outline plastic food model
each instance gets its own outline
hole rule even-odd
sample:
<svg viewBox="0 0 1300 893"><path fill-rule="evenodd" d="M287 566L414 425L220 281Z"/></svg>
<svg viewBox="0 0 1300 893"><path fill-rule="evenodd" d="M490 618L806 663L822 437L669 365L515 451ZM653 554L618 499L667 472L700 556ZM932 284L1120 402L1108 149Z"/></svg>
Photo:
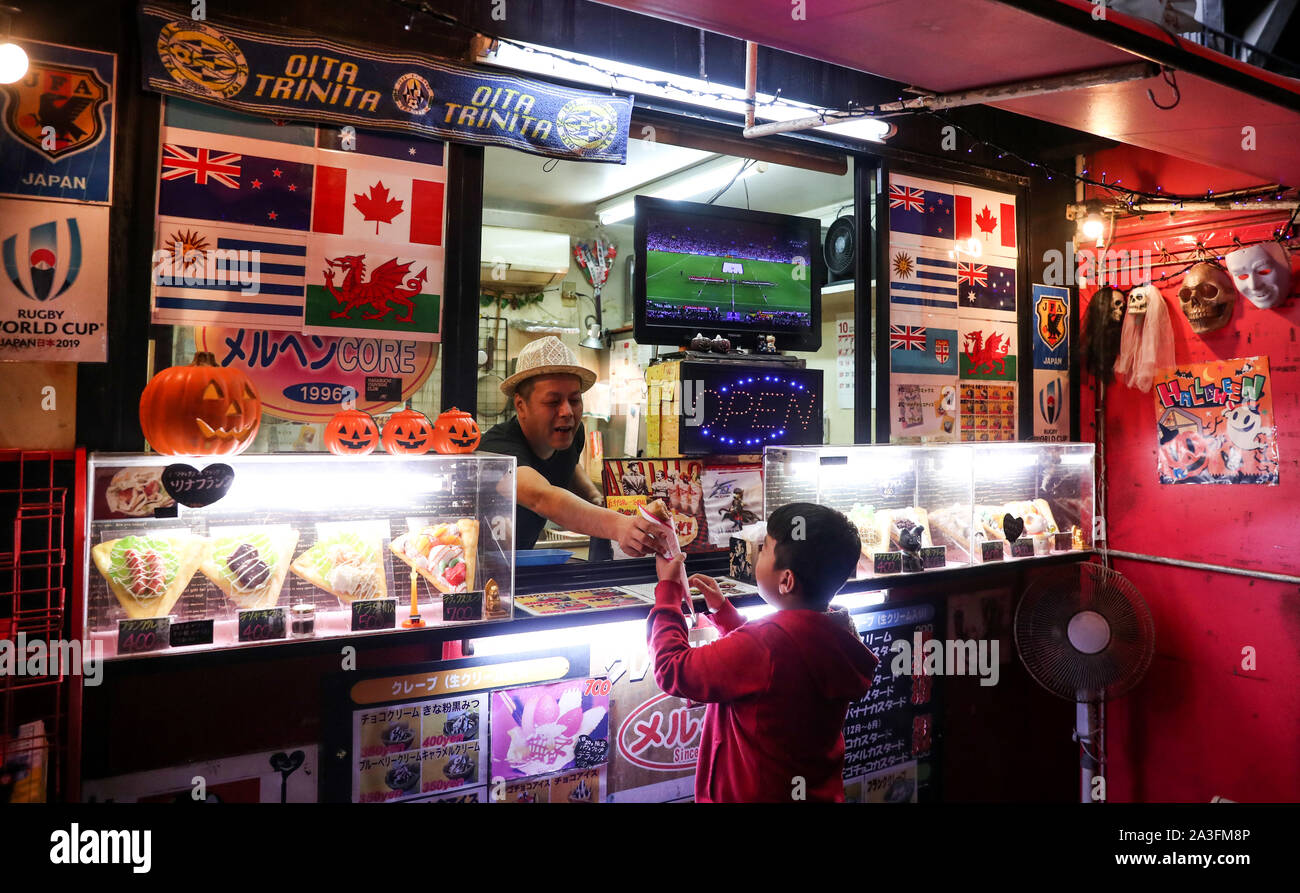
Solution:
<svg viewBox="0 0 1300 893"><path fill-rule="evenodd" d="M481 433L473 417L468 413L454 407L439 415L434 425L432 439L433 447L438 453L446 454L469 453L476 449L481 439Z"/></svg>
<svg viewBox="0 0 1300 893"><path fill-rule="evenodd" d="M325 426L324 433L324 440L329 451L336 455L362 456L371 453L379 445L380 433L373 418L366 412L354 408L343 410L333 416Z"/></svg>
<svg viewBox="0 0 1300 893"><path fill-rule="evenodd" d="M1178 293L1182 311L1188 320L1194 333L1203 334L1215 331L1225 326L1230 320L1236 301L1237 294L1227 273L1219 266L1205 261L1193 266L1185 275Z"/></svg>
<svg viewBox="0 0 1300 893"><path fill-rule="evenodd" d="M479 526L477 520L461 519L457 521L432 525L397 538L390 543L391 551L413 568L441 592L446 593L467 592L473 589L476 566Z"/></svg>
<svg viewBox="0 0 1300 893"><path fill-rule="evenodd" d="M433 448L434 432L431 422L424 414L407 407L391 416L383 427L381 440L383 448L391 455L421 455Z"/></svg>
<svg viewBox="0 0 1300 893"><path fill-rule="evenodd" d="M260 423L261 401L251 382L241 370L219 367L212 352L198 352L191 365L171 367L160 372L144 387L139 406L139 418L145 438L156 452L166 455L233 455L244 451L254 440Z"/></svg>
<svg viewBox="0 0 1300 893"><path fill-rule="evenodd" d="M92 559L130 619L140 619L167 616L199 567L208 549L207 540L184 531L161 531L147 535L129 536L99 544L92 549Z"/></svg>
<svg viewBox="0 0 1300 893"><path fill-rule="evenodd" d="M216 536L200 570L240 609L270 608L277 603L299 535L297 531L288 527L269 527Z"/></svg>
<svg viewBox="0 0 1300 893"><path fill-rule="evenodd" d="M316 586L336 596L343 605L350 605L354 600L380 597L387 593L380 541L375 535L341 530L326 535L291 563L291 571Z"/></svg>
<svg viewBox="0 0 1300 893"><path fill-rule="evenodd" d="M1290 294L1292 276L1288 252L1277 242L1265 242L1231 251L1223 259L1236 289L1255 306L1261 309L1270 309L1283 303Z"/></svg>

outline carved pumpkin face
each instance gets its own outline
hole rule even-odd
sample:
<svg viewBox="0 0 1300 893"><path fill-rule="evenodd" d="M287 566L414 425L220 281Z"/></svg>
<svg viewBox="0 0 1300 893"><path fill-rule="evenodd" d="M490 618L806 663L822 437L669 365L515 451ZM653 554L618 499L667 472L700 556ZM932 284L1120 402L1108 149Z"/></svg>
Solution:
<svg viewBox="0 0 1300 893"><path fill-rule="evenodd" d="M146 386L140 400L139 414L141 427L146 439L156 452L166 455L233 455L242 452L253 442L260 424L261 408L260 398L248 377L239 369L217 366L213 353L199 352L189 366L172 367L159 372Z"/></svg>
<svg viewBox="0 0 1300 893"><path fill-rule="evenodd" d="M431 422L423 413L407 408L393 414L385 424L382 434L382 445L387 452L394 455L420 455L429 451L433 446L434 431Z"/></svg>
<svg viewBox="0 0 1300 893"><path fill-rule="evenodd" d="M371 453L379 443L380 435L373 418L365 411L350 409L335 414L325 426L324 440L329 451L336 455L362 456Z"/></svg>
<svg viewBox="0 0 1300 893"><path fill-rule="evenodd" d="M468 453L476 449L481 439L481 432L471 414L453 408L439 415L434 426L433 447L440 453L448 454L459 453Z"/></svg>

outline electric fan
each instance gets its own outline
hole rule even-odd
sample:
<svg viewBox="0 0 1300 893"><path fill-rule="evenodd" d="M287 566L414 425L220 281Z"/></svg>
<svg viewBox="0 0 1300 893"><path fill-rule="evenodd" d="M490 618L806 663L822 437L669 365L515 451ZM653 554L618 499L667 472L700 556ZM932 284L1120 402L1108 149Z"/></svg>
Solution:
<svg viewBox="0 0 1300 893"><path fill-rule="evenodd" d="M1077 704L1075 737L1081 748L1081 801L1094 802L1093 777L1105 775L1104 702L1125 695L1141 681L1151 662L1154 650L1154 631L1150 610L1132 583L1119 573L1096 563L1083 563L1047 573L1030 584L1016 610L1013 632L1021 660L1031 677L1051 693Z"/></svg>
<svg viewBox="0 0 1300 893"><path fill-rule="evenodd" d="M855 218L851 215L838 217L829 227L824 242L824 253L828 282L835 282L852 279L854 275L853 269L856 246Z"/></svg>

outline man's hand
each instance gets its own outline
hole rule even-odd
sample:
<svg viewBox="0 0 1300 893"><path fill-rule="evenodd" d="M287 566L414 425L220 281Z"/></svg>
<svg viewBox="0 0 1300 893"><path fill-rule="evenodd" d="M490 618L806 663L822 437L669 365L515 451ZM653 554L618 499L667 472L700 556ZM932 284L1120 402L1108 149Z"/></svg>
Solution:
<svg viewBox="0 0 1300 893"><path fill-rule="evenodd" d="M694 586L701 591L710 610L715 613L727 604L727 600L714 578L703 574L695 574L689 577L688 586Z"/></svg>
<svg viewBox="0 0 1300 893"><path fill-rule="evenodd" d="M654 522L647 520L639 514L633 516L619 515L618 530L618 542L623 551L634 557L641 557L651 554L661 554L664 548L664 532L662 526Z"/></svg>

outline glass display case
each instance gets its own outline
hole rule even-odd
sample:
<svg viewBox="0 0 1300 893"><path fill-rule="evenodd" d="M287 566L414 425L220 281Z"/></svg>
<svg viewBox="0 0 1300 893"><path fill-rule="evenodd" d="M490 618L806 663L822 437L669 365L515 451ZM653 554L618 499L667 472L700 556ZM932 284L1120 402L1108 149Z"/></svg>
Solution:
<svg viewBox="0 0 1300 893"><path fill-rule="evenodd" d="M1091 548L1094 504L1094 445L1074 443L985 443L975 444L790 447L768 447L764 453L765 518L780 506L798 501L827 505L845 513L858 529L862 546L859 576L959 567L991 560L1009 560Z"/></svg>
<svg viewBox="0 0 1300 893"><path fill-rule="evenodd" d="M103 644L106 658L130 653L238 647L256 641L305 639L510 619L513 614L515 459L491 455L368 456L274 455L175 459L156 455L95 454L90 458L86 543L86 630Z"/></svg>

